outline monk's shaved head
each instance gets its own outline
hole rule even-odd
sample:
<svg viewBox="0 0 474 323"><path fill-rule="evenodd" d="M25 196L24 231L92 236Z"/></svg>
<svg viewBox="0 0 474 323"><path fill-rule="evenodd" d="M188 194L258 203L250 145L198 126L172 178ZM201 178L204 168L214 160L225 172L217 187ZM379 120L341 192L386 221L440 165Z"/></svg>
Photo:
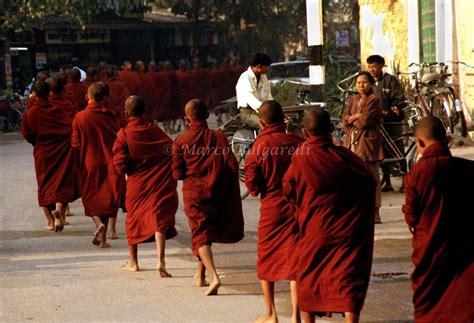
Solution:
<svg viewBox="0 0 474 323"><path fill-rule="evenodd" d="M52 76L46 80L46 81L50 87L51 92L56 93L58 94L63 92L67 82L66 77L62 74L57 73Z"/></svg>
<svg viewBox="0 0 474 323"><path fill-rule="evenodd" d="M321 108L315 108L305 112L303 123L304 129L310 134L316 136L327 136L331 134L333 130L329 113L325 110Z"/></svg>
<svg viewBox="0 0 474 323"><path fill-rule="evenodd" d="M207 119L209 115L207 110L207 106L206 105L202 100L194 99L194 100L189 100L185 107L185 113L188 118L192 121L203 121Z"/></svg>
<svg viewBox="0 0 474 323"><path fill-rule="evenodd" d="M104 72L105 76L110 78L115 76L116 72L116 70L113 65L110 64L108 65L104 68Z"/></svg>
<svg viewBox="0 0 474 323"><path fill-rule="evenodd" d="M37 80L39 81L35 81L34 86L34 91L35 95L39 98L48 98L49 92L50 92L50 88L47 82L42 80Z"/></svg>
<svg viewBox="0 0 474 323"><path fill-rule="evenodd" d="M72 68L69 74L69 77L73 80L80 81L81 77L81 73L79 69L75 68Z"/></svg>
<svg viewBox="0 0 474 323"><path fill-rule="evenodd" d="M426 140L441 141L447 141L446 129L439 118L433 116L429 116L422 119L418 122L415 128L415 136Z"/></svg>
<svg viewBox="0 0 474 323"><path fill-rule="evenodd" d="M135 65L138 70L143 70L145 67L145 65L143 61L139 60L140 61L137 61Z"/></svg>
<svg viewBox="0 0 474 323"><path fill-rule="evenodd" d="M88 94L89 98L97 102L102 102L109 94L109 89L107 85L105 83L101 82L97 82L95 83L94 83L89 86L87 94Z"/></svg>
<svg viewBox="0 0 474 323"><path fill-rule="evenodd" d="M36 76L36 80L39 80L44 81L50 77L50 73L46 71L41 71L39 72L38 72Z"/></svg>
<svg viewBox="0 0 474 323"><path fill-rule="evenodd" d="M145 113L146 109L145 102L142 97L136 95L132 95L127 98L125 102L125 108L127 112L130 116L134 116L138 117L143 115Z"/></svg>
<svg viewBox="0 0 474 323"><path fill-rule="evenodd" d="M284 120L284 116L282 107L277 101L273 100L269 100L262 103L258 110L258 114L260 118L264 123L268 125L279 122L283 122Z"/></svg>

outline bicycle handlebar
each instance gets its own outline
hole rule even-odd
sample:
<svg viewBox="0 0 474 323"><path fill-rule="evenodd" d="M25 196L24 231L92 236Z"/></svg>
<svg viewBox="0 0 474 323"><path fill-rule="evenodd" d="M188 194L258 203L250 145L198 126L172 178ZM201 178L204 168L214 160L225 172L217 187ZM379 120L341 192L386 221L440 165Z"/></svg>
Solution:
<svg viewBox="0 0 474 323"><path fill-rule="evenodd" d="M341 83L348 82L346 81L350 80L359 74L359 72L357 72L343 79L337 83L336 82L336 87L342 92L344 93L349 92L354 92L351 90L347 90L341 87Z"/></svg>
<svg viewBox="0 0 474 323"><path fill-rule="evenodd" d="M474 68L474 66L473 66L461 61L446 61L449 63L456 64L460 64L470 68Z"/></svg>

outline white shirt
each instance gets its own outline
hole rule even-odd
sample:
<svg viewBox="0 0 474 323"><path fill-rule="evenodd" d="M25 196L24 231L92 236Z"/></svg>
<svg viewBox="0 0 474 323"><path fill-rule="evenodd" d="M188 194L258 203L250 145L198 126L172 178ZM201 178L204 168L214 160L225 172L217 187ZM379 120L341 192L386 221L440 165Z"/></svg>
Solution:
<svg viewBox="0 0 474 323"><path fill-rule="evenodd" d="M242 73L237 83L236 88L237 102L239 108L248 106L257 111L263 102L268 100L272 100L273 98L270 91L270 84L266 75L261 73L259 81L257 85L257 77L250 66L246 71Z"/></svg>
<svg viewBox="0 0 474 323"><path fill-rule="evenodd" d="M75 69L79 70L81 75L80 82L83 82L86 78L86 72L78 67L72 67Z"/></svg>

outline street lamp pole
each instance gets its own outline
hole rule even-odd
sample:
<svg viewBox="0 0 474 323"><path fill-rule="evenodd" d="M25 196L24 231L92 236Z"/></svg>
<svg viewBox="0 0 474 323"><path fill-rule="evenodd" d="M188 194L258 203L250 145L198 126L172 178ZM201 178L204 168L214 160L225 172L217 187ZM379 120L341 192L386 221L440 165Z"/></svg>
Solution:
<svg viewBox="0 0 474 323"><path fill-rule="evenodd" d="M312 101L321 102L323 101L323 85L325 81L325 74L323 62L323 25L322 4L322 0L306 0L307 23L308 45L309 73L311 88L311 93Z"/></svg>

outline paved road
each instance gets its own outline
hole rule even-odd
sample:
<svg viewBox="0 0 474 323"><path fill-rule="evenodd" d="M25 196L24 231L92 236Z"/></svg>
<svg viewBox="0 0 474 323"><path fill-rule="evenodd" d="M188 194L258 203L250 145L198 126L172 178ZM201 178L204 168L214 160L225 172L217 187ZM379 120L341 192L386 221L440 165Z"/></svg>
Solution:
<svg viewBox="0 0 474 323"><path fill-rule="evenodd" d="M195 261L189 249L189 232L181 203L177 215L178 237L169 242L167 248L167 266L174 278L160 279L154 269L156 262L152 244L140 245L139 250L141 273L121 273L120 266L128 257L124 228L124 214L118 214L119 239L111 242L112 248L100 250L92 246L90 235L94 228L92 221L84 216L81 202L77 201L71 206L75 216L68 218L71 224L60 234L43 231L44 218L36 203L36 182L34 172L31 146L23 142L18 136L10 134L0 134L0 321L65 321L206 322L248 322L263 309L260 287L255 274L257 225L259 201L254 198L248 198L243 202L246 225L246 237L242 242L232 245L215 245L214 249L218 271L222 278L223 286L218 297L203 297L205 289L193 288L192 279L195 269ZM362 321L410 321L412 310L409 277L412 267L410 260L411 247L408 233L400 209L404 195L397 193L384 193L381 215L384 223L376 226L376 239L372 277L365 306L362 313ZM289 322L290 311L289 298L289 287L287 283L278 283L276 296L281 322ZM458 149L457 154L474 159L474 148ZM341 320L337 318L324 321Z"/></svg>

